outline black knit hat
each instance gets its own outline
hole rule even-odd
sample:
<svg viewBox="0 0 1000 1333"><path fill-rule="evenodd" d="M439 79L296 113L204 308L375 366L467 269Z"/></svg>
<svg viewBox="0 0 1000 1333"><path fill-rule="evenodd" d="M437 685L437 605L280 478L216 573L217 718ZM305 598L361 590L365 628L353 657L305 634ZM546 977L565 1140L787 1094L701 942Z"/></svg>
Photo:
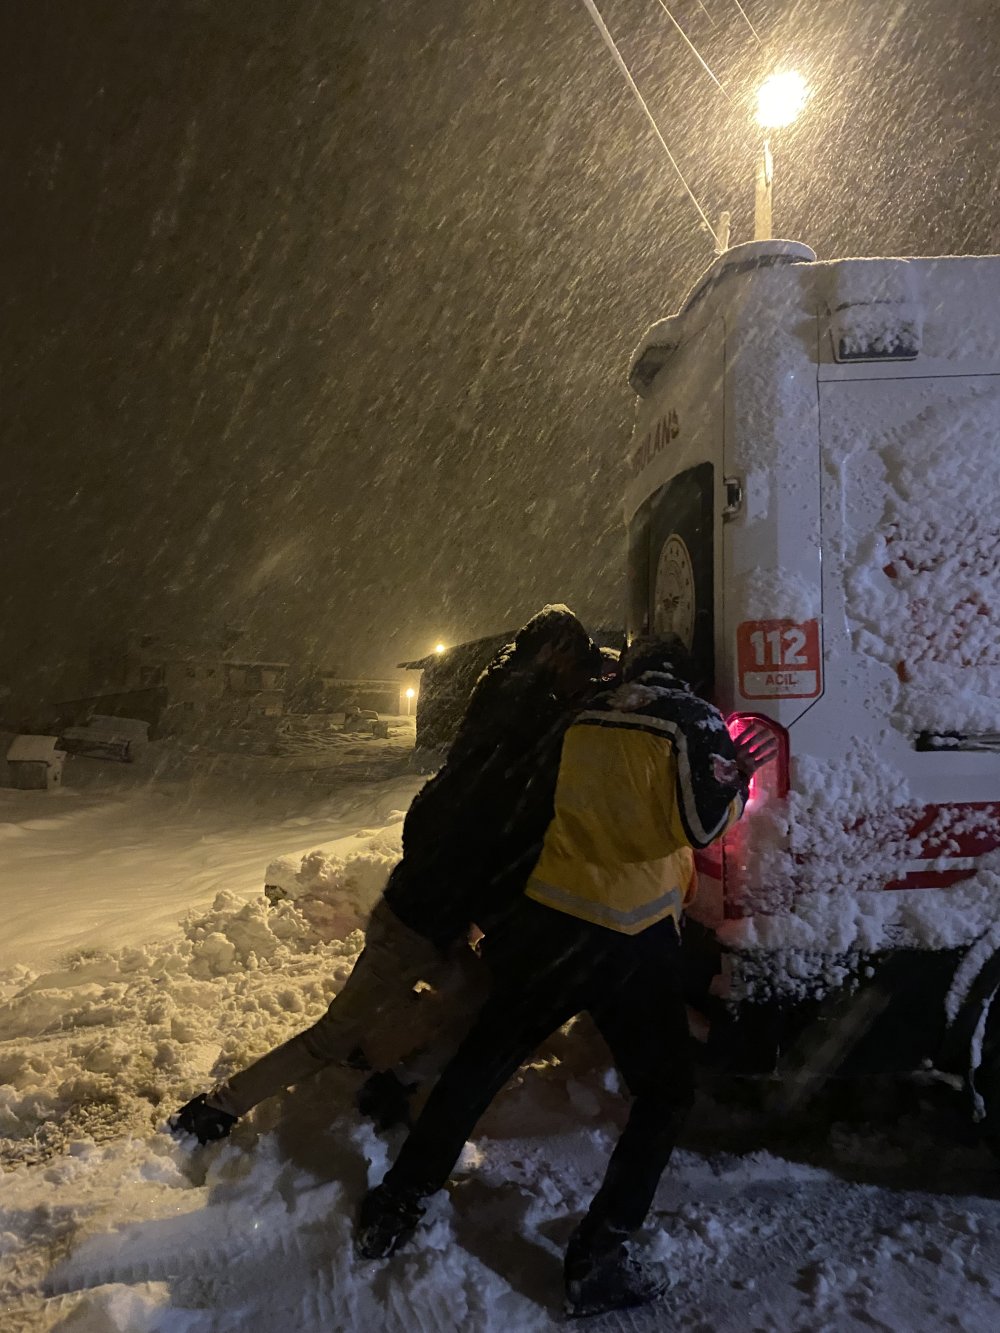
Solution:
<svg viewBox="0 0 1000 1333"><path fill-rule="evenodd" d="M694 688L698 683L700 673L690 652L680 637L671 632L657 636L641 636L633 640L622 655L622 673L624 681L634 680L648 672L667 674Z"/></svg>

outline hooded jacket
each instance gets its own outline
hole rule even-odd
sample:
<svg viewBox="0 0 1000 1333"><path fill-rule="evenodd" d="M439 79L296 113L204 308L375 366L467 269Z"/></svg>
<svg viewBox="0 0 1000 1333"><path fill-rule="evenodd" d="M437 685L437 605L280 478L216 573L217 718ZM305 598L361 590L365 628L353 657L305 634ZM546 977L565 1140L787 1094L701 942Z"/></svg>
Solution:
<svg viewBox="0 0 1000 1333"><path fill-rule="evenodd" d="M693 850L708 846L742 815L749 785L735 764L736 753L720 712L667 673L647 672L635 681L617 687L578 716L565 734L555 794L554 815L525 894L548 907L625 934L634 935L670 915L677 921L695 883Z"/></svg>
<svg viewBox="0 0 1000 1333"><path fill-rule="evenodd" d="M533 665L537 641L553 636L570 621L577 627L584 646L591 642L579 622L563 607L548 607L525 625L514 641L499 652L479 678L444 766L415 796L403 825L403 859L388 883L384 896L392 910L412 929L442 945L464 933L473 920L483 929L502 917L521 892L538 854L550 819L562 736L580 706L553 693L548 677Z"/></svg>

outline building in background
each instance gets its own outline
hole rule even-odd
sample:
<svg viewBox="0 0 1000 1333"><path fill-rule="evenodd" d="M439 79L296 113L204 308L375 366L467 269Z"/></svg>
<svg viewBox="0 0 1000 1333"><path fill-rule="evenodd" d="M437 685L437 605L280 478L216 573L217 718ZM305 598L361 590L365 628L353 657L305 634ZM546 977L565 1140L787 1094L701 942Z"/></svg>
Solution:
<svg viewBox="0 0 1000 1333"><path fill-rule="evenodd" d="M355 706L363 710L373 710L383 715L398 716L405 711L402 701L406 681L381 679L332 677L324 683L324 707L318 711L341 712Z"/></svg>
<svg viewBox="0 0 1000 1333"><path fill-rule="evenodd" d="M513 639L515 630L456 645L415 660L398 663L400 668L421 673L416 706L416 749L433 754L443 754L451 744L477 679L496 652Z"/></svg>
<svg viewBox="0 0 1000 1333"><path fill-rule="evenodd" d="M246 635L237 628L227 627L217 634L199 639L176 639L164 633L131 633L123 641L97 643L90 652L90 671L93 687L86 697L58 704L63 725L84 723L92 713L136 717L150 722L153 735L209 727L235 727L284 715L335 714L358 708L396 717L405 711L402 681L345 676L339 667L310 662L294 663L257 658L247 651Z"/></svg>
<svg viewBox="0 0 1000 1333"><path fill-rule="evenodd" d="M223 678L222 705L235 715L243 713L245 717L275 717L285 712L285 687L288 664L284 662L248 661L232 661L224 660L221 664Z"/></svg>
<svg viewBox="0 0 1000 1333"><path fill-rule="evenodd" d="M288 663L255 658L246 651L244 631L228 626L217 634L199 639L176 639L164 633L130 633L122 642L102 642L91 648L90 666L94 689L88 696L58 704L61 720L80 723L93 713L137 717L149 721L156 735L204 725L239 725L255 719L277 717L284 712Z"/></svg>

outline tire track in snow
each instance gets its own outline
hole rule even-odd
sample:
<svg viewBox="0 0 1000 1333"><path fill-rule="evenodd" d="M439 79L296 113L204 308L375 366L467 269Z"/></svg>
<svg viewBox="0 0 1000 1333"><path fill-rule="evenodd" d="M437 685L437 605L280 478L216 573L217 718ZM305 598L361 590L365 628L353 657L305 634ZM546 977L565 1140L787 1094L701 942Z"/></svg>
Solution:
<svg viewBox="0 0 1000 1333"><path fill-rule="evenodd" d="M308 1224L323 1222L337 1205L337 1196L328 1186L298 1195L294 1214L287 1214L274 1226L262 1225L249 1203L216 1204L175 1217L134 1224L108 1234L87 1238L50 1272L45 1284L46 1295L58 1295L112 1282L130 1283L173 1280L179 1277L211 1275L222 1269L252 1267L280 1260L302 1262L304 1246L299 1234Z"/></svg>

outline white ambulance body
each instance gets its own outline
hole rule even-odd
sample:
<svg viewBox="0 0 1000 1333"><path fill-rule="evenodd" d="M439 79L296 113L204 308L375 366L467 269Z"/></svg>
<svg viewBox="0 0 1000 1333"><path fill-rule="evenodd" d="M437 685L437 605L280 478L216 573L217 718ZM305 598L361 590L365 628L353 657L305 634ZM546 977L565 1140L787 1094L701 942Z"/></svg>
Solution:
<svg viewBox="0 0 1000 1333"><path fill-rule="evenodd" d="M895 956L950 958L943 1023L952 1023L969 998L973 965L958 966L971 945L1000 958L1000 539L1000 258L883 259L818 262L809 248L789 241L738 246L716 260L678 314L652 327L633 358L630 380L640 397L626 488L631 634L673 629L690 645L734 731L748 714L765 718L781 742L781 760L758 775L746 817L721 846L700 859L700 890L690 912L718 945L721 972L713 986L732 1006L819 1000Z"/></svg>

